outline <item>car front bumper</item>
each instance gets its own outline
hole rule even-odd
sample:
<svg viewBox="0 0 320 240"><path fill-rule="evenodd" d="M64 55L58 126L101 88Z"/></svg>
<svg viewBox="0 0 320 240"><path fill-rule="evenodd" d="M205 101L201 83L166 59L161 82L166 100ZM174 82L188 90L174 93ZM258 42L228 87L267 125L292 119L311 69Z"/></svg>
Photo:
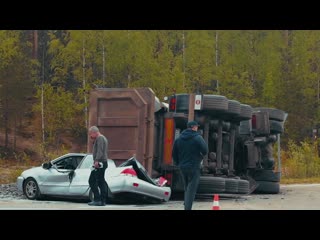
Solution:
<svg viewBox="0 0 320 240"><path fill-rule="evenodd" d="M20 175L17 179L17 187L19 191L23 192L23 186L24 178L21 176Z"/></svg>

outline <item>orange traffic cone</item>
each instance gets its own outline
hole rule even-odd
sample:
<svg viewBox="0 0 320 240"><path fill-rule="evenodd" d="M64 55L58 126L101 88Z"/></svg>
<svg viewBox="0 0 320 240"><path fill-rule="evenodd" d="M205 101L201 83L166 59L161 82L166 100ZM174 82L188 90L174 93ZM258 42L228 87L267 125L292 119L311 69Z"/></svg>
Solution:
<svg viewBox="0 0 320 240"><path fill-rule="evenodd" d="M214 194L214 196L212 210L220 210L219 201L219 195L218 194Z"/></svg>

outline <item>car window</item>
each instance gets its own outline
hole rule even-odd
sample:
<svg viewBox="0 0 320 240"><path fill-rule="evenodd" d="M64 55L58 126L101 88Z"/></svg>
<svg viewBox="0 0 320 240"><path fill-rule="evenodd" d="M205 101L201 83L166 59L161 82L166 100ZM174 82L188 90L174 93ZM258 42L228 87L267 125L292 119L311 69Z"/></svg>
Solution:
<svg viewBox="0 0 320 240"><path fill-rule="evenodd" d="M79 168L79 169L83 169L90 168L93 164L93 159L92 155L87 155L83 160L80 167Z"/></svg>
<svg viewBox="0 0 320 240"><path fill-rule="evenodd" d="M83 156L70 156L65 158L64 158L54 163L58 169L65 169L72 170L76 169L83 158Z"/></svg>
<svg viewBox="0 0 320 240"><path fill-rule="evenodd" d="M58 160L60 161L55 162L55 166L59 169L65 169L65 167L67 162L67 158L63 158L63 159Z"/></svg>
<svg viewBox="0 0 320 240"><path fill-rule="evenodd" d="M79 166L81 162L84 157L85 156L77 156L75 157L76 159L75 160L77 168Z"/></svg>

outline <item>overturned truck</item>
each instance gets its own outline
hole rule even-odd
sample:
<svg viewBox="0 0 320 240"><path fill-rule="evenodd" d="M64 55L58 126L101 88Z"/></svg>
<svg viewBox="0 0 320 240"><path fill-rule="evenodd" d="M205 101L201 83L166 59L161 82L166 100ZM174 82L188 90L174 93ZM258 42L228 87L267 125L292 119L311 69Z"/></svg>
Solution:
<svg viewBox="0 0 320 240"><path fill-rule="evenodd" d="M249 105L241 103L235 100L229 100L225 96L204 94L174 94L168 98L168 103L161 102L150 88L96 88L90 92L89 119L89 125L96 125L109 141L109 158L113 159L117 166L134 155L138 159L152 177L164 176L173 192L183 191L183 184L178 168L173 165L172 154L172 149L174 141L186 127L189 120L196 120L200 125L199 130L209 147L209 152L202 161L201 175L198 190L198 194L226 193L237 194L248 194L254 191L260 193L278 193L281 174L275 170L275 162L273 148L276 142L280 148L280 135L284 130L284 124L288 114L278 109L262 107L253 108ZM88 151L92 151L92 142L88 139Z"/></svg>

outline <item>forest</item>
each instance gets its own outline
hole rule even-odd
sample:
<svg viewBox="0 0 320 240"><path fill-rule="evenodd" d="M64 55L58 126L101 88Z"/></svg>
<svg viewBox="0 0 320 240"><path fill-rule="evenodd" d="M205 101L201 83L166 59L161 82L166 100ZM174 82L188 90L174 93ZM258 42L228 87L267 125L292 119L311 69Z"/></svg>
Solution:
<svg viewBox="0 0 320 240"><path fill-rule="evenodd" d="M17 158L23 158L38 153L43 156L62 149L68 152L75 141L79 145L71 150L86 151L88 100L90 90L96 87L151 87L160 99L174 93L206 93L223 95L227 97L255 107L259 106L278 108L288 113L284 134L281 139L281 146L285 152L290 146L297 147L307 141L314 141L313 130L320 126L320 31L314 30L0 30L0 158L4 158L9 154L13 154ZM31 144L33 148L25 147Z"/></svg>

